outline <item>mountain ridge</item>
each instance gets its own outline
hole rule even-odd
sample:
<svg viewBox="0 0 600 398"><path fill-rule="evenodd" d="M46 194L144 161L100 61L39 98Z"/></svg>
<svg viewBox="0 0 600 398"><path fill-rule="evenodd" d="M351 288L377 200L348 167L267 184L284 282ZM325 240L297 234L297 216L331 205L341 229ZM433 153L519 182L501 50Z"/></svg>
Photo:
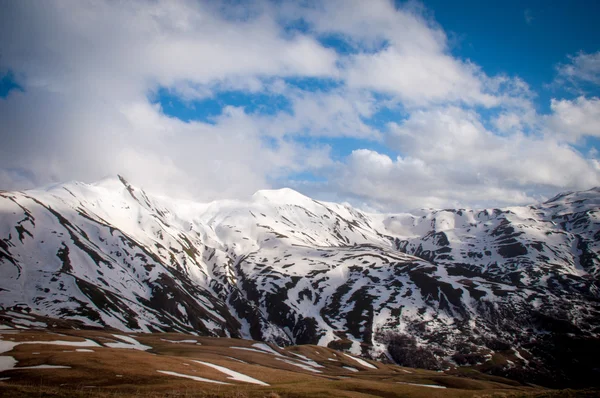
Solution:
<svg viewBox="0 0 600 398"><path fill-rule="evenodd" d="M538 205L491 209L461 209L421 210L417 213L379 214L362 212L347 205L317 201L289 189L258 191L247 201L228 200L199 203L149 195L120 176L96 184L68 183L41 190L0 193L0 304L4 309L29 311L48 316L82 321L90 326L149 332L170 331L256 339L281 344L320 344L375 358L390 357L390 334L414 337L418 347L427 347L439 367L444 362L485 364L507 345L513 352L511 363L494 371L507 373L548 367L556 379L567 377L548 363L548 357L557 358L555 336L597 341L600 330L600 244L600 189L562 194Z"/></svg>

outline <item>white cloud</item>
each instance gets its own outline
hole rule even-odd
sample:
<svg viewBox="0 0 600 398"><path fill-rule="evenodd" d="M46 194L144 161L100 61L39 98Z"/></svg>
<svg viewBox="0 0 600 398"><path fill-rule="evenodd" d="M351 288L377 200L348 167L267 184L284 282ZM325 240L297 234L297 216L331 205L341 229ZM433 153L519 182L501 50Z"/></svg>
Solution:
<svg viewBox="0 0 600 398"><path fill-rule="evenodd" d="M278 94L285 96L291 104L292 113L282 112L274 116L252 118L259 124L262 132L276 137L291 136L336 137L349 137L378 140L382 137L378 130L366 124L364 120L370 118L381 106L373 97L372 93L366 90L350 90L343 87L326 91L309 92L286 86L279 89Z"/></svg>
<svg viewBox="0 0 600 398"><path fill-rule="evenodd" d="M473 63L455 58L450 54L446 34L435 22L423 16L418 7L404 6L396 7L392 1L378 0L369 2L369 7L364 7L364 2L339 0L320 3L315 9L294 8L294 14L304 16L310 21L315 32L321 35L337 35L354 47L357 52L341 59L342 67L340 74L349 86L369 89L395 95L406 105L422 106L432 103L460 102L490 106L498 105L499 100L491 90L492 81Z"/></svg>
<svg viewBox="0 0 600 398"><path fill-rule="evenodd" d="M69 179L94 180L109 174L123 173L137 183L156 190L195 196L200 199L244 195L269 185L269 178L286 170L301 170L328 163L328 147L306 148L283 139L274 147L264 143L258 122L237 109L225 109L214 125L196 122L188 123L165 116L160 108L149 103L148 97L158 86L165 86L185 100L209 96L223 87L250 90L262 90L262 77L285 76L319 77L336 75L337 54L323 47L312 37L300 34L286 35L271 14L258 8L256 15L239 21L209 2L181 1L137 1L124 3L82 1L42 3L23 1L4 5L0 25L1 66L14 71L25 91L0 100L0 115L3 125L0 167L3 171L3 188L17 188ZM7 169L25 169L24 178L12 178Z"/></svg>
<svg viewBox="0 0 600 398"><path fill-rule="evenodd" d="M403 53L392 47L375 54L359 54L351 58L346 67L346 77L349 85L398 95L401 101L410 105L422 106L432 103L463 102L469 104L481 104L487 106L493 106L498 104L498 98L485 92L483 85L484 78L479 76L481 72L471 64L462 62L444 53L418 54Z"/></svg>
<svg viewBox="0 0 600 398"><path fill-rule="evenodd" d="M591 98L586 98L581 96L573 100L560 100L552 99L551 104L551 108L553 113L548 119L548 126L554 134L568 141L576 141L585 136L591 136L600 137L600 98L595 97Z"/></svg>
<svg viewBox="0 0 600 398"><path fill-rule="evenodd" d="M595 160L587 159L568 145L556 140L541 136L530 136L515 132L500 136L489 131L482 125L479 114L454 107L415 112L403 124L390 126L389 146L404 155L393 160L389 156L368 150L355 150L337 171L336 189L344 192L371 206L384 205L389 208L440 207L444 206L529 203L560 190L569 189L583 189L600 184L600 174Z"/></svg>
<svg viewBox="0 0 600 398"><path fill-rule="evenodd" d="M600 85L600 51L593 53L580 52L577 54L568 56L569 62L556 66L557 76L554 83L556 85L565 85L569 88L572 88L582 93L586 91L585 87L587 84Z"/></svg>
<svg viewBox="0 0 600 398"><path fill-rule="evenodd" d="M323 180L318 187L342 201L349 197L375 208L394 208L476 203L520 203L558 189L584 188L599 184L597 160L589 160L568 145L585 136L598 136L598 98L552 101L552 116L536 114L531 89L519 77L489 76L472 61L454 57L444 30L416 8L383 1L325 1L304 5L259 1L235 5L206 1L22 1L4 3L0 19L0 70L12 70L25 91L14 91L0 102L0 188L21 188L72 179L89 181L120 172L140 186L177 196L192 196L201 200L247 195L293 173L316 172ZM292 108L271 114L251 114L227 103L211 123L196 121L187 123L169 116L151 100L161 88L183 101L214 97L227 89L284 97ZM332 161L329 147L319 142L322 137L334 138L347 137L374 143L401 157L358 148L342 163ZM592 82L596 80L594 54L579 54L558 74L567 80ZM387 130L368 121L382 110L396 114L398 121ZM325 47L318 39L335 36L352 47L348 53ZM294 77L316 82L316 88L300 88L284 79ZM299 17L308 25L304 32L290 29ZM486 120L477 111L493 107L495 118ZM322 89L317 82L326 81L331 86Z"/></svg>

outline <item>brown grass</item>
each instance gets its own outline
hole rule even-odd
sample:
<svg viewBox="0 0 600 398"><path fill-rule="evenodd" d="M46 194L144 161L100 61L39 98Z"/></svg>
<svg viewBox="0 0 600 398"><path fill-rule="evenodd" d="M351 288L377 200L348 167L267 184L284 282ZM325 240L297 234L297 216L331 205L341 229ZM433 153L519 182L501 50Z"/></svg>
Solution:
<svg viewBox="0 0 600 398"><path fill-rule="evenodd" d="M284 357L232 348L237 347L252 348L254 341L222 338L212 338L169 333L165 334L129 334L141 343L153 347L149 352L101 347L84 347L95 352L76 352L77 347L36 344L17 345L11 352L1 354L15 357L18 361L17 367L32 366L47 364L69 366L69 369L14 369L0 373L0 377L10 377L5 381L0 381L0 397L126 397L229 397L246 398L265 397L272 398L295 397L500 397L571 397L571 391L554 391L526 386L498 377L488 376L475 371L445 373L400 367L371 361L378 369L369 369L333 349L315 346L299 346L282 349L272 347ZM90 339L101 344L118 340L108 331L61 330L59 335L41 330L27 330L12 334L0 332L0 337L7 341L41 341ZM271 386L261 386L230 380L226 374L192 360L199 360L222 366L268 383ZM291 353L301 354L322 365L321 373L314 373L284 362L280 358L295 362L301 359ZM230 385L216 385L158 373L158 369L230 383ZM436 389L397 383L436 384L448 389ZM192 340L201 343L174 343L163 340ZM349 366L361 371L350 372L342 366Z"/></svg>

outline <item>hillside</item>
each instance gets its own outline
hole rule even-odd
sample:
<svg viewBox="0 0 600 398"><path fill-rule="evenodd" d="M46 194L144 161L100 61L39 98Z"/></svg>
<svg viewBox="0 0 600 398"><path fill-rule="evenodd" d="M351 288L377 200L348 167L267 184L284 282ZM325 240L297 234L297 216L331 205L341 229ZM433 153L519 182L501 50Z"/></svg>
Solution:
<svg viewBox="0 0 600 398"><path fill-rule="evenodd" d="M407 368L365 360L327 348L312 345L281 347L249 340L203 337L175 333L135 334L104 330L77 330L55 327L50 331L7 329L0 330L0 389L3 397L171 397L175 396L196 397L352 397L435 397L506 396L515 397L568 396L568 392L559 392L531 386L525 386L513 381L476 372L439 372ZM592 396L593 391L589 390L586 396ZM582 397L585 391L577 391Z"/></svg>
<svg viewBox="0 0 600 398"><path fill-rule="evenodd" d="M393 215L365 213L344 205L316 201L291 190L259 191L250 200L200 203L150 196L121 177L92 184L73 182L38 191L0 192L0 304L3 309L77 321L88 327L113 328L126 332L172 332L251 339L284 345L307 344L346 350L354 355L393 360L407 365L441 369L455 364L474 366L487 372L548 385L589 385L599 373L589 353L599 352L600 310L598 277L600 266L600 189L562 194L545 203L523 207L475 210L463 209L429 210Z"/></svg>

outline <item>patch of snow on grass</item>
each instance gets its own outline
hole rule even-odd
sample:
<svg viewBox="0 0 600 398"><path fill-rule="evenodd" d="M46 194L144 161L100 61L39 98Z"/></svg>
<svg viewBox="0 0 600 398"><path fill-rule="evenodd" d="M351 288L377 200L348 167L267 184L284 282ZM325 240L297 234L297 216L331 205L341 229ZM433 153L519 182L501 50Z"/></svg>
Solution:
<svg viewBox="0 0 600 398"><path fill-rule="evenodd" d="M40 365L23 367L18 367L14 368L15 370L26 369L68 369L72 368L69 366L55 365L51 365L44 364Z"/></svg>
<svg viewBox="0 0 600 398"><path fill-rule="evenodd" d="M253 378L243 374L229 369L225 367L205 362L196 360L193 361L210 367L228 375L228 378L232 380L245 382L265 386L269 386L269 384Z"/></svg>
<svg viewBox="0 0 600 398"><path fill-rule="evenodd" d="M322 372L318 370L313 368L313 367L303 363L293 362L293 361L280 358L276 358L276 359L286 363L292 365L302 368L302 369L316 373L322 373Z"/></svg>
<svg viewBox="0 0 600 398"><path fill-rule="evenodd" d="M4 341L0 340L0 354L3 353L11 351L14 347L18 345L19 343L8 341Z"/></svg>
<svg viewBox="0 0 600 398"><path fill-rule="evenodd" d="M303 355L297 353L291 352L291 354L300 358L306 361L308 361L311 359Z"/></svg>
<svg viewBox="0 0 600 398"><path fill-rule="evenodd" d="M5 313L14 317L22 318L31 320L35 320L36 318L32 316L21 313L19 313L12 311L8 311Z"/></svg>
<svg viewBox="0 0 600 398"><path fill-rule="evenodd" d="M87 339L83 341L63 341L59 340L55 341L32 341L18 342L15 344L32 344L55 345L63 346L86 347L100 347L99 343Z"/></svg>
<svg viewBox="0 0 600 398"><path fill-rule="evenodd" d="M239 347L235 346L237 347L230 347L230 348L243 350L250 351L263 354L267 354L267 352L261 350L245 347Z"/></svg>
<svg viewBox="0 0 600 398"><path fill-rule="evenodd" d="M233 357L227 356L226 358L239 362L245 364L246 364L248 363L244 361Z"/></svg>
<svg viewBox="0 0 600 398"><path fill-rule="evenodd" d="M0 356L0 372L10 370L33 369L62 369L71 368L70 366L52 365L47 365L45 364L33 366L16 367L17 361L14 357L10 356Z"/></svg>
<svg viewBox="0 0 600 398"><path fill-rule="evenodd" d="M354 360L363 366L369 368L374 369L378 369L375 366L359 358L344 354L346 356Z"/></svg>
<svg viewBox="0 0 600 398"><path fill-rule="evenodd" d="M204 378L196 376L191 375L187 375L174 372L161 370L157 370L157 372L168 375L173 376L191 379L196 381L210 383L228 385L230 385L230 383L223 382Z"/></svg>
<svg viewBox="0 0 600 398"><path fill-rule="evenodd" d="M181 343L188 343L192 344L196 343L198 345L200 345L201 344L196 342L198 341L196 340L176 340L162 339L162 338L159 340L163 341L176 344Z"/></svg>
<svg viewBox="0 0 600 398"><path fill-rule="evenodd" d="M126 342L127 343L116 342L118 343L104 343L105 346L112 348L133 349L142 351L146 351L153 348L152 347L144 345L140 343L132 337L114 334L112 335Z"/></svg>
<svg viewBox="0 0 600 398"><path fill-rule="evenodd" d="M15 358L11 356L0 356L0 372L6 371L14 368L17 362Z"/></svg>
<svg viewBox="0 0 600 398"><path fill-rule="evenodd" d="M252 346L277 356L283 356L278 352L274 350L270 347L267 345L263 343L256 343L252 345Z"/></svg>
<svg viewBox="0 0 600 398"><path fill-rule="evenodd" d="M521 360L527 365L529 364L529 361L522 356L518 350L513 348L514 356Z"/></svg>
<svg viewBox="0 0 600 398"><path fill-rule="evenodd" d="M86 349L76 349L76 352L94 352L94 350Z"/></svg>
<svg viewBox="0 0 600 398"><path fill-rule="evenodd" d="M29 321L31 320L21 319L13 319L13 323L18 324L16 325L21 325L33 327L47 327L47 324L43 322Z"/></svg>
<svg viewBox="0 0 600 398"><path fill-rule="evenodd" d="M415 386L425 387L442 389L446 389L448 387L437 385L432 385L422 384L403 382L396 382L399 384L403 384Z"/></svg>
<svg viewBox="0 0 600 398"><path fill-rule="evenodd" d="M353 372L359 372L359 370L351 367L345 366L341 366L345 369Z"/></svg>
<svg viewBox="0 0 600 398"><path fill-rule="evenodd" d="M325 367L307 357L306 356L294 353L291 353L294 355L300 358L302 358L302 360L298 360L301 362L306 364L306 365L318 368L322 368Z"/></svg>

